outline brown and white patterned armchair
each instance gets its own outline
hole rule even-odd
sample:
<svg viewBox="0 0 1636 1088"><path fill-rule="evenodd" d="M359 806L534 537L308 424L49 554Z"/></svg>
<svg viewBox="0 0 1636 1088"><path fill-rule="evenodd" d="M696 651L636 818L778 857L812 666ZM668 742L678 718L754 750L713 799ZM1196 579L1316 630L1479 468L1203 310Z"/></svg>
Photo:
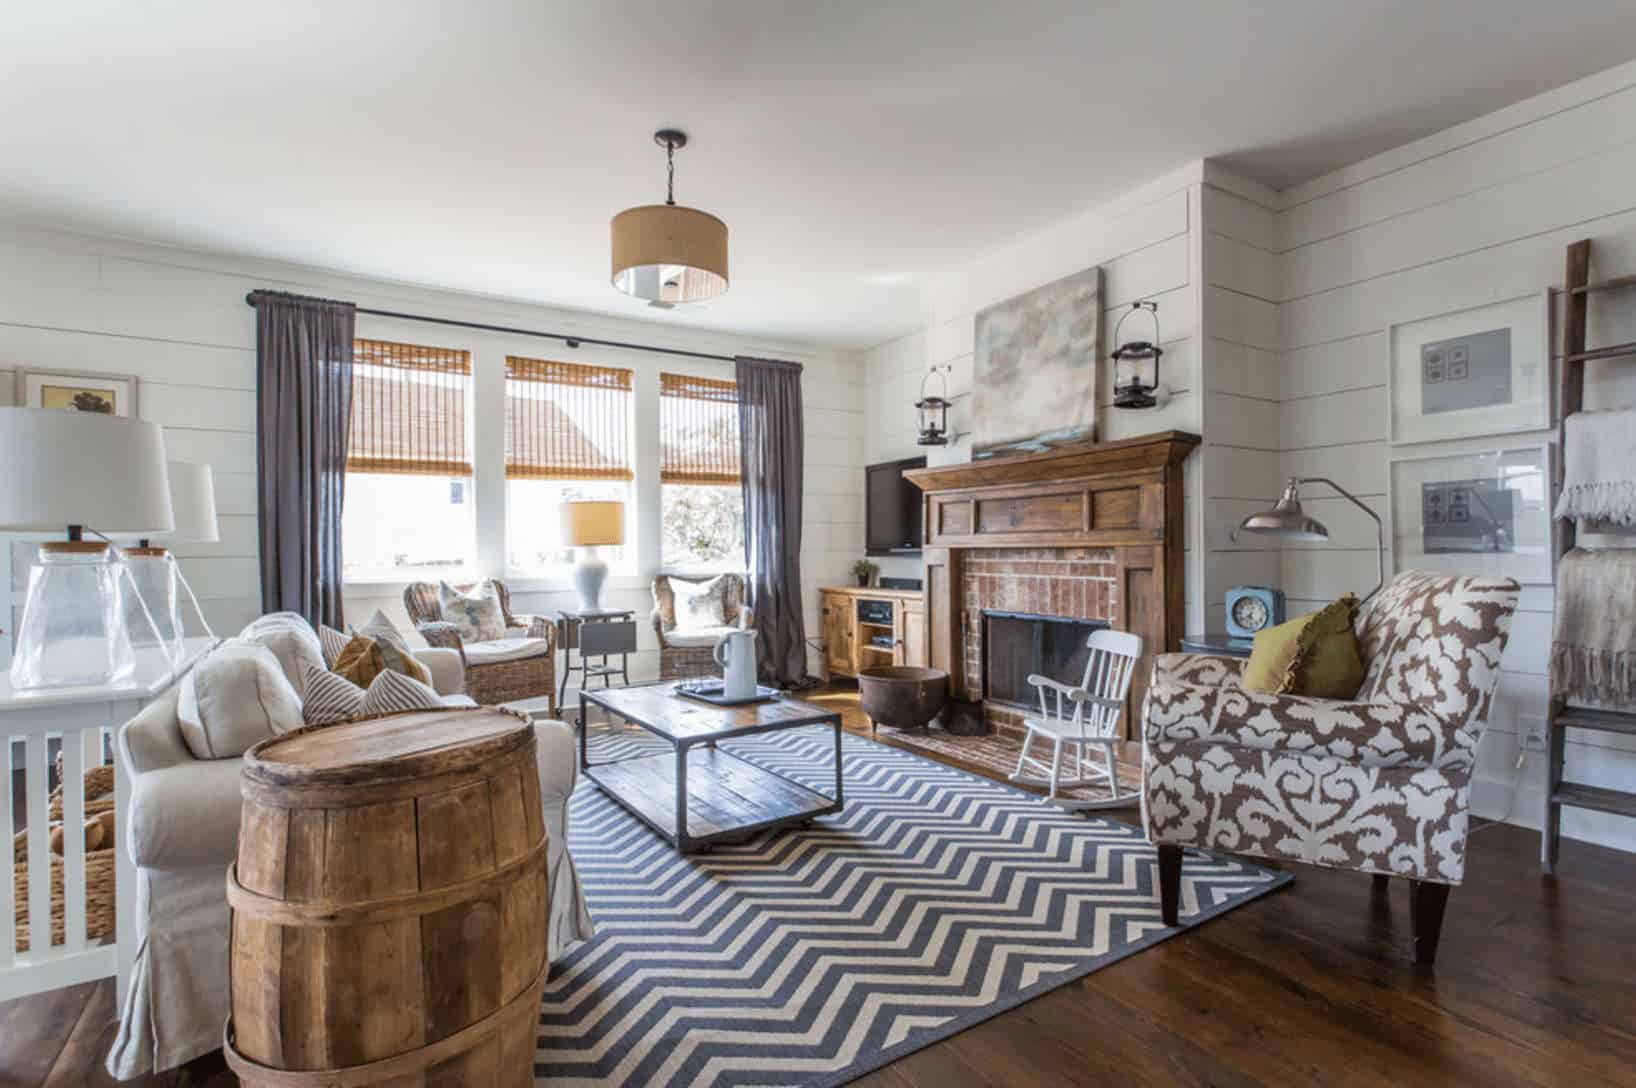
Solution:
<svg viewBox="0 0 1636 1088"><path fill-rule="evenodd" d="M1470 783L1477 746L1492 701L1519 588L1512 579L1452 576L1412 571L1398 574L1361 610L1356 626L1367 674L1354 700L1342 701L1248 692L1239 683L1244 661L1207 655L1169 654L1157 658L1145 705L1143 817L1148 837L1158 848L1162 915L1167 925L1176 925L1183 847L1199 847L1375 874L1378 887L1391 875L1409 878L1415 959L1433 963L1448 889L1463 880Z"/></svg>
<svg viewBox="0 0 1636 1088"><path fill-rule="evenodd" d="M417 630L429 645L459 650L465 671L466 691L479 705L492 705L529 698L550 697L549 713L556 717L555 655L558 634L555 625L548 617L512 613L507 585L495 578L495 584L507 631L504 638L475 642L463 641L456 625L443 620L436 583L419 582L409 584L403 592L404 607ZM454 588L467 593L473 586L461 585Z"/></svg>

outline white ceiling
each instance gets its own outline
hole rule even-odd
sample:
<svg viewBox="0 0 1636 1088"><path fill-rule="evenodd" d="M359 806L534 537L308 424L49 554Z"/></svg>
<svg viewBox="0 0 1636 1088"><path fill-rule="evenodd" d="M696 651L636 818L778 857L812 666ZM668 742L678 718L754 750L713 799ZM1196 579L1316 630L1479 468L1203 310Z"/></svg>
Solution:
<svg viewBox="0 0 1636 1088"><path fill-rule="evenodd" d="M0 215L198 248L276 258L416 283L743 333L865 347L910 330L920 314L920 286L935 269L977 255L1200 157L1220 157L1273 186L1285 186L1636 56L1631 0L1148 0L1144 3L933 0L610 0L569 4L529 0L281 0L277 3L5 0L0 47ZM663 159L649 135L665 124L686 128L693 141L678 157L677 198L720 215L731 224L733 287L720 301L663 315L620 297L607 284L607 219L623 206L662 199Z"/></svg>

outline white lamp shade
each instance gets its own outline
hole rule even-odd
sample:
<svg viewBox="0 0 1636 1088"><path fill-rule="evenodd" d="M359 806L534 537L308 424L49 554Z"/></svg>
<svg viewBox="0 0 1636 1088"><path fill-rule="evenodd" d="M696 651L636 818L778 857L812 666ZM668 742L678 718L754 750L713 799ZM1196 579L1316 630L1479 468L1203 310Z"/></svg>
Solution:
<svg viewBox="0 0 1636 1088"><path fill-rule="evenodd" d="M571 501L563 504L562 509L564 537L569 545L577 547L623 544L624 503L616 501Z"/></svg>
<svg viewBox="0 0 1636 1088"><path fill-rule="evenodd" d="M220 540L213 486L213 475L211 466L185 462L169 461L167 470L175 529L169 533L160 534L160 539L169 544L214 543Z"/></svg>
<svg viewBox="0 0 1636 1088"><path fill-rule="evenodd" d="M67 410L0 407L0 463L11 467L0 477L0 531L61 533L72 524L109 533L143 535L167 532L174 528L162 431L158 424L140 420Z"/></svg>

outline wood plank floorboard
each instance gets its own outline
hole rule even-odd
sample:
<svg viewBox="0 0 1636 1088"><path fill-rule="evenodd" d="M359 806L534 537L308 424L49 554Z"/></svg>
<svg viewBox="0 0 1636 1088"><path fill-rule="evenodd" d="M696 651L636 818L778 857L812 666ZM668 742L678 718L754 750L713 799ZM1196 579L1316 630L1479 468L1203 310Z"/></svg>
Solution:
<svg viewBox="0 0 1636 1088"><path fill-rule="evenodd" d="M1394 880L1380 896L1366 876L1295 866L1295 884L877 1071L855 1083L870 1088L1015 1088L1027 1085L1193 1085L1212 1088L1285 1085L1636 1085L1636 857L1565 839L1557 878L1538 874L1538 833L1504 824L1483 824L1471 833L1466 883L1452 894L1436 970L1418 970L1410 962L1407 884ZM111 1085L101 1065L117 1026L111 981L102 981L0 1005L0 1088L61 1088ZM957 738L904 738L881 732L880 740L1001 779L1010 771L1017 743L993 737L961 754ZM215 1054L179 1070L129 1083L145 1088L224 1088L237 1083ZM869 734L852 692L832 692L814 700L843 710L852 732ZM1138 752L1129 745L1122 757L1132 765ZM1131 809L1111 814L1134 822Z"/></svg>

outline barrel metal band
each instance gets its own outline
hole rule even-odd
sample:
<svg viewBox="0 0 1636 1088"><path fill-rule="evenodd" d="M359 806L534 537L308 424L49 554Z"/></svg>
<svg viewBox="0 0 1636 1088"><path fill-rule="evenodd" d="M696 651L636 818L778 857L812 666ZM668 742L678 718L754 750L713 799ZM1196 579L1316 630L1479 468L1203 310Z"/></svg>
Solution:
<svg viewBox="0 0 1636 1088"><path fill-rule="evenodd" d="M226 877L227 900L232 910L247 917L276 925L300 927L327 927L369 924L432 914L464 901L487 896L538 871L545 873L549 836L543 834L540 841L526 854L502 867L447 887L363 903L301 903L266 897L243 887L237 879L236 862L229 865Z"/></svg>
<svg viewBox="0 0 1636 1088"><path fill-rule="evenodd" d="M233 1019L228 1015L223 1028L223 1053L228 1065L237 1076L264 1088L365 1088L399 1077L411 1076L473 1049L509 1024L513 1017L520 1018L538 1006L549 974L550 965L548 956L534 980L506 1004L491 1014L436 1042L369 1063L337 1069L316 1071L281 1070L261 1065L246 1058L236 1049Z"/></svg>

